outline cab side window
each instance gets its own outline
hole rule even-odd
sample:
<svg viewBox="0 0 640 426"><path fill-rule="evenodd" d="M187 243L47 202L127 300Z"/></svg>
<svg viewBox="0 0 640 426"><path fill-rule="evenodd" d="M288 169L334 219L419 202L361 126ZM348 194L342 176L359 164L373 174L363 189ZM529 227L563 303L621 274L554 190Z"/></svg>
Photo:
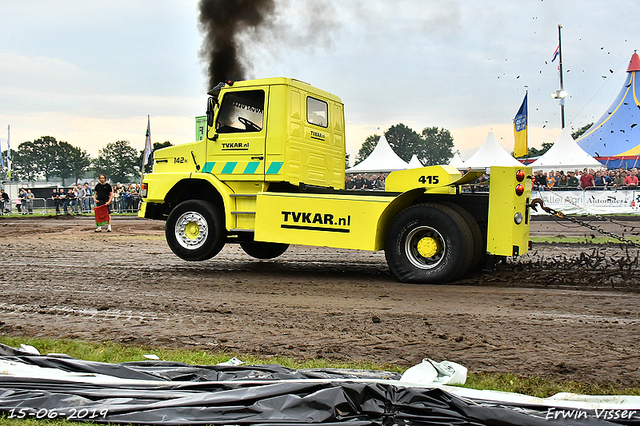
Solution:
<svg viewBox="0 0 640 426"><path fill-rule="evenodd" d="M307 97L307 121L312 124L322 127L328 127L328 106L326 102L317 99L312 97Z"/></svg>
<svg viewBox="0 0 640 426"><path fill-rule="evenodd" d="M215 125L217 133L256 132L261 131L263 127L264 113L265 92L261 90L253 90L249 91L233 92L228 93L223 97Z"/></svg>

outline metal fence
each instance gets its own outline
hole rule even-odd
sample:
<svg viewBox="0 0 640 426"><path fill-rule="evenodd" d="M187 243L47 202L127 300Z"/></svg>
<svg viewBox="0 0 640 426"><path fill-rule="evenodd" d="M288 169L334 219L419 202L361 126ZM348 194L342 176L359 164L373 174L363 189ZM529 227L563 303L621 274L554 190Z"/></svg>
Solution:
<svg viewBox="0 0 640 426"><path fill-rule="evenodd" d="M17 203L17 200L12 200L8 203L4 203L0 202L0 215L41 214L39 215L58 214L92 214L95 203L92 197L82 197L71 200L55 200L51 198L35 198L29 199L25 202ZM123 197L115 196L112 203L111 214L137 213L139 209L140 199L137 194L129 197Z"/></svg>
<svg viewBox="0 0 640 426"><path fill-rule="evenodd" d="M577 187L560 186L560 187L555 186L550 188L546 186L536 185L531 186L533 191L551 191L556 192L579 191L585 192L598 191L625 191L639 190L640 187L636 186L621 186L617 187L611 186L593 186L585 188ZM462 192L489 192L490 185L488 181L481 183L473 183L462 186Z"/></svg>

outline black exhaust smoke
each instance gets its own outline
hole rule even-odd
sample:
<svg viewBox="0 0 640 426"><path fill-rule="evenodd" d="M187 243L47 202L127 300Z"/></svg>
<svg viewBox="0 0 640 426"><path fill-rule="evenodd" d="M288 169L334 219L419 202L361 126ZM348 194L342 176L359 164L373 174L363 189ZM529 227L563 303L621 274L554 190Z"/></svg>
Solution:
<svg viewBox="0 0 640 426"><path fill-rule="evenodd" d="M209 81L208 89L212 88L221 81L232 80L241 80L245 79L246 66L241 62L242 54L242 44L238 41L238 36L247 30L254 30L261 26L269 16L273 14L275 7L275 0L200 0L199 6L200 14L200 30L206 35L199 54L201 59L207 63Z"/></svg>

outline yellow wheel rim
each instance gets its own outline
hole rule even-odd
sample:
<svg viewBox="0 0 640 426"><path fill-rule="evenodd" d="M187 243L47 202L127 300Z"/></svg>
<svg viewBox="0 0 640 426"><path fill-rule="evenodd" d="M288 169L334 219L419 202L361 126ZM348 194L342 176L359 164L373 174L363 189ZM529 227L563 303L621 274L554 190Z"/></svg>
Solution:
<svg viewBox="0 0 640 426"><path fill-rule="evenodd" d="M437 239L430 237L421 238L417 245L417 251L421 256L426 258L430 258L434 256L439 252L441 248L439 243Z"/></svg>
<svg viewBox="0 0 640 426"><path fill-rule="evenodd" d="M186 237L187 238L193 240L197 238L199 236L200 232L200 228L197 223L193 222L189 222L191 223L186 224L184 229L184 233Z"/></svg>

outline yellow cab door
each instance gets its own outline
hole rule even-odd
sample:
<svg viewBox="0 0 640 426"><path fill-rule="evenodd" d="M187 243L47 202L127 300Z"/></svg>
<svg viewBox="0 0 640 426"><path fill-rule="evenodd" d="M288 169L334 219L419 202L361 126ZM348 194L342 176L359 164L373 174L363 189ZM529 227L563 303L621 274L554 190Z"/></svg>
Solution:
<svg viewBox="0 0 640 426"><path fill-rule="evenodd" d="M214 132L210 131L207 146L206 162L202 172L215 174L222 181L264 181L265 167L266 121L266 103L269 96L269 86L264 87L248 87L225 91L219 101L219 109L215 117Z"/></svg>

